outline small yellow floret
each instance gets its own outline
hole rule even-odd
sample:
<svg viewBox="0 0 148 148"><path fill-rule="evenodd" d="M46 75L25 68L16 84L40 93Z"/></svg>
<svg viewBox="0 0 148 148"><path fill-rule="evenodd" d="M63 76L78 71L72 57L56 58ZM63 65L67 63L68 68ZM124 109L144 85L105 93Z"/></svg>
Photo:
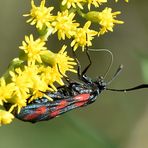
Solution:
<svg viewBox="0 0 148 148"><path fill-rule="evenodd" d="M75 15L74 13L70 13L66 10L67 11L59 12L58 13L55 20L52 24L54 26L54 30L53 33L58 32L57 35L58 33L58 39L61 40L61 39L65 40L65 35L67 38L71 38L74 34L75 36L75 32L76 28L80 25L77 23L76 24L74 19L73 21L73 19Z"/></svg>
<svg viewBox="0 0 148 148"><path fill-rule="evenodd" d="M43 52L48 48L44 47L45 43L44 41L39 38L36 40L35 41L32 34L28 37L29 36L25 36L25 41L22 42L22 46L18 47L22 50L24 50L24 51L27 55L28 60L27 58L28 65L32 65L30 64L34 65L36 62L41 63L42 63L41 57L40 57Z"/></svg>
<svg viewBox="0 0 148 148"><path fill-rule="evenodd" d="M65 51L67 47L68 46L63 45L63 46L59 52L57 54L55 60L56 66L58 64L60 71L64 76L66 72L67 71L76 72L76 70L74 70L74 65L76 65L76 63L75 63L73 58L69 58L71 57L67 56L67 52Z"/></svg>
<svg viewBox="0 0 148 148"><path fill-rule="evenodd" d="M91 22L90 21L86 22L83 28L78 28L76 31L76 35L75 33L74 39L71 43L71 48L72 46L75 51L79 46L83 48L82 49L83 51L86 46L90 46L92 45L91 40L95 37L93 36L97 35L97 32L93 30L90 30L89 28L91 24Z"/></svg>
<svg viewBox="0 0 148 148"><path fill-rule="evenodd" d="M115 19L117 15L121 13L120 11L114 12L112 14L112 10L111 8L107 8L107 7L101 12L99 12L98 17L99 22L101 26L101 28L99 34L101 34L101 35L105 33L106 32L111 31L112 33L113 29L113 28L115 24L122 24L125 22L121 21Z"/></svg>
<svg viewBox="0 0 148 148"><path fill-rule="evenodd" d="M0 125L6 124L10 124L12 121L14 117L13 114L12 114L9 112L2 110L0 110Z"/></svg>
<svg viewBox="0 0 148 148"><path fill-rule="evenodd" d="M11 98L14 91L14 84L10 83L8 84L7 85L4 78L2 77L0 80L0 105L3 105L3 102L9 102L7 101Z"/></svg>
<svg viewBox="0 0 148 148"><path fill-rule="evenodd" d="M45 7L45 0L42 0L40 5L39 7L35 6L34 1L32 0L31 2L32 8L30 12L30 14L26 14L23 16L28 16L32 17L28 20L26 21L32 25L35 25L36 23L36 27L41 30L44 26L49 27L51 27L51 23L49 22L52 22L54 20L54 16L52 16L51 12L53 9L53 7Z"/></svg>

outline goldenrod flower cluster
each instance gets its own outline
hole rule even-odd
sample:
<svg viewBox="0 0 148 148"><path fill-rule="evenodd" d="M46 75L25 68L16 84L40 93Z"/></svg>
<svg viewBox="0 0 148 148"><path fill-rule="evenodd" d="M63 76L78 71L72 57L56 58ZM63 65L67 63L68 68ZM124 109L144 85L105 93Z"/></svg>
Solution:
<svg viewBox="0 0 148 148"><path fill-rule="evenodd" d="M31 25L35 25L39 34L39 38L35 38L32 34L26 35L24 40L19 48L20 53L18 58L16 58L11 62L7 71L0 79L0 105L6 107L6 110L0 110L0 124L9 124L14 117L13 112L20 112L21 108L27 105L27 103L37 98L47 97L51 102L53 98L49 98L44 92L51 91L56 91L56 84L64 85L63 76L67 76L67 71L76 72L74 68L76 64L73 58L69 57L66 50L67 46L65 45L62 46L58 53L56 53L52 50L47 47L46 44L49 39L53 34L57 34L58 40L68 40L72 43L68 44L75 50L81 48L84 52L85 46L92 46L92 41L96 35L97 36L102 35L109 31L112 32L115 24L121 24L124 22L116 19L116 18L120 11L113 12L111 8L106 7L102 10L100 8L100 6L108 2L107 0L62 0L56 2L59 3L60 1L60 12L55 10L54 6L46 6L46 0L40 0L39 6L36 6L34 0L31 0L31 9L29 13L23 16L30 18L26 21ZM80 18L84 19L84 24L80 23L75 15L79 15ZM92 24L96 24L98 29L92 29ZM91 9L95 8L94 12ZM116 3L119 0L115 0ZM127 2L129 0L124 0ZM100 10L96 11L98 8Z"/></svg>
<svg viewBox="0 0 148 148"><path fill-rule="evenodd" d="M52 34L57 33L58 39L61 40L70 39L72 40L71 45L75 51L78 47L82 47L83 50L86 45L91 47L93 38L98 35L102 35L109 31L111 31L112 33L115 24L122 24L125 22L117 20L116 19L117 15L121 13L122 12L118 11L112 12L112 8L106 7L101 11L91 11L91 7L92 9L95 7L97 8L104 4L108 2L107 0L61 0L61 11L59 11L55 14L53 13L54 9L54 7L46 7L45 4L46 0L41 0L41 2L40 6L36 6L33 0L31 1L32 8L30 12L30 13L23 15L29 17L30 17L27 21L29 24L37 26L35 27L41 31L39 32L44 32L43 35L46 40L47 36ZM86 24L82 24L76 20L76 14L77 14L86 21ZM99 30L90 29L92 23L96 24L98 29ZM87 13L86 10L84 12L85 6L87 9ZM116 2L119 0L115 0ZM124 1L128 2L128 0ZM86 35L87 33L87 37L86 39Z"/></svg>

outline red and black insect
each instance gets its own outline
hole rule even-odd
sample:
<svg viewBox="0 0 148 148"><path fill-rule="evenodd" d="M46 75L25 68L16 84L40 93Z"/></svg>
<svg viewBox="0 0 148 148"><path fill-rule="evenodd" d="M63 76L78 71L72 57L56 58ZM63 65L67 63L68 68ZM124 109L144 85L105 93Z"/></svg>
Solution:
<svg viewBox="0 0 148 148"><path fill-rule="evenodd" d="M82 73L81 72L80 64L74 53L75 59L77 61L78 67L78 77L81 82L71 81L66 78L68 82L68 84L64 86L58 88L56 92L48 92L45 94L52 98L53 98L54 101L50 101L46 98L44 97L40 99L37 99L28 104L27 106L22 108L19 114L15 113L15 117L21 120L34 123L37 122L42 121L49 120L73 109L80 107L86 106L94 102L99 94L104 90L119 91L129 91L137 89L146 88L148 88L148 84L144 84L128 89L116 90L118 89L111 89L107 88L107 87L110 82L106 83L103 78L104 77L100 77L95 80L93 80L86 75L87 70L88 70L91 65L91 60L87 49L86 52L89 62L88 66L84 69ZM114 76L113 79L118 75L122 68L121 66L120 66Z"/></svg>

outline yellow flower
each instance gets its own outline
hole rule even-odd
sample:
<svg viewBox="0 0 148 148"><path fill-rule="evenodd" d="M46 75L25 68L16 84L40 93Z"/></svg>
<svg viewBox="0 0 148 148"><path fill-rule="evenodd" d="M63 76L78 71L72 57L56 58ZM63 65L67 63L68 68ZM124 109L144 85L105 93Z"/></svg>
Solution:
<svg viewBox="0 0 148 148"><path fill-rule="evenodd" d="M11 123L14 117L13 114L12 114L9 112L2 110L0 110L0 125L7 124Z"/></svg>
<svg viewBox="0 0 148 148"><path fill-rule="evenodd" d="M64 85L64 82L62 81L62 77L58 70L54 68L52 68L48 66L49 67L40 67L41 75L41 79L47 83L54 91L58 91L57 90L54 84L56 82L60 84L60 85Z"/></svg>
<svg viewBox="0 0 148 148"><path fill-rule="evenodd" d="M17 105L18 109L18 113L22 107L25 106L26 106L26 101L27 103L28 98L30 98L29 100L32 100L37 98L41 96L41 92L47 92L45 91L50 90L47 83L41 79L39 67L36 65L32 65L30 66L25 66L23 71L19 68L15 69L15 72L9 71L11 72L9 72L12 78L11 77L12 82L11 82L14 86L13 88L14 90L12 98L7 101L10 101L8 102L13 104L11 108L10 107L11 112ZM31 96L32 96L31 99L30 97Z"/></svg>
<svg viewBox="0 0 148 148"><path fill-rule="evenodd" d="M93 11L88 12L85 16L85 18L95 23L99 23L101 27L100 30L101 31L97 34L100 35L100 34L102 35L106 32L111 31L112 33L114 25L117 24L122 24L125 22L121 21L115 19L117 15L121 13L120 11L114 12L112 14L112 9L107 7L101 12Z"/></svg>
<svg viewBox="0 0 148 148"><path fill-rule="evenodd" d="M65 75L66 71L76 72L74 69L74 65L76 65L76 63L75 63L73 58L69 58L71 57L67 56L67 52L65 51L67 47L68 46L63 45L63 46L59 52L58 53L57 55L56 53L55 61L56 67L57 65L58 64L60 71L62 74L66 76L67 75Z"/></svg>
<svg viewBox="0 0 148 148"><path fill-rule="evenodd" d="M108 1L106 0L87 0L88 4L88 9L90 10L91 5L94 5L95 7L99 7L99 5L103 4L101 3L106 3Z"/></svg>
<svg viewBox="0 0 148 148"><path fill-rule="evenodd" d="M76 14L72 13L68 14L68 10L65 11L61 12L58 12L58 13L56 17L55 22L52 23L53 27L54 25L54 29L53 33L56 33L54 32L58 31L58 39L61 40L61 39L65 40L65 35L67 38L71 38L71 35L72 37L75 33L76 28L80 25L77 23L73 23L76 21L74 20L73 19L75 15Z"/></svg>
<svg viewBox="0 0 148 148"><path fill-rule="evenodd" d="M56 77L57 73L53 72L53 68L49 66L45 67L47 66L42 66L39 68L40 74L41 72L40 78L41 76L42 81L46 82L46 84L48 84L52 89L56 91L57 90L53 83L57 80Z"/></svg>
<svg viewBox="0 0 148 148"><path fill-rule="evenodd" d="M45 92L47 90L49 90L48 84L43 81L42 80L40 74L41 76L40 71L40 66L34 65L30 65L32 66L25 66L25 68L23 72L23 73L27 79L27 76L30 84L31 92L31 94L36 94L34 93L40 91Z"/></svg>
<svg viewBox="0 0 148 148"><path fill-rule="evenodd" d="M45 7L45 0L42 0L40 6L38 7L36 7L33 0L31 2L32 8L30 12L30 14L26 14L23 16L28 16L32 17L28 20L27 19L27 23L31 23L29 24L34 25L36 24L36 27L41 30L44 26L51 27L51 23L49 22L52 22L54 20L54 16L52 16L51 12L53 9L53 7Z"/></svg>
<svg viewBox="0 0 148 148"><path fill-rule="evenodd" d="M100 12L98 16L99 22L101 26L101 28L99 34L101 34L101 35L105 33L106 32L108 32L108 30L112 32L113 30L114 24L122 24L125 22L117 20L113 19L117 17L115 16L121 13L120 11L114 12L112 14L112 10L111 8L107 8L107 7L101 12Z"/></svg>
<svg viewBox="0 0 148 148"><path fill-rule="evenodd" d="M91 41L94 37L93 36L97 35L97 32L93 30L90 30L89 28L91 24L91 22L89 21L87 22L86 23L83 28L78 28L76 32L76 36L75 34L74 39L71 43L71 47L75 47L74 48L75 51L80 45L82 48L83 51L86 46L90 46L92 45Z"/></svg>
<svg viewBox="0 0 148 148"><path fill-rule="evenodd" d="M66 76L66 73L67 71L76 72L74 69L74 65L76 65L76 63L75 63L73 58L69 58L71 57L67 56L67 52L64 50L66 50L66 46L64 45L62 48L57 54L50 51L46 54L46 58L49 59L47 62L50 61L51 67L40 67L41 76L43 80L47 82L54 90L56 90L55 86L52 84L55 82L60 83L58 84L62 85L64 84L62 80L62 75ZM57 68L59 67L59 69ZM58 67L57 66L58 64Z"/></svg>
<svg viewBox="0 0 148 148"><path fill-rule="evenodd" d="M17 104L17 102L21 103L17 105L25 106L26 104L26 99L30 96L29 93L29 91L30 93L29 88L31 88L31 83L30 85L29 77L26 77L26 75L24 75L20 68L17 68L15 71L15 72L10 71L9 73L11 77L11 81L13 81L10 83L14 85L14 92L13 94L14 98L12 97L13 98L9 100L14 104Z"/></svg>
<svg viewBox="0 0 148 148"><path fill-rule="evenodd" d="M13 81L10 83L14 85L14 90L12 98L8 100L9 102L9 103L13 104L10 109L11 112L17 105L18 109L18 113L22 107L25 106L26 106L27 99L31 96L31 91L33 88L33 81L32 79L33 75L37 75L35 70L33 66L30 67L31 71L28 72L25 66L25 70L21 70L20 68L16 68L14 72L11 71L9 72L11 77L11 81Z"/></svg>
<svg viewBox="0 0 148 148"><path fill-rule="evenodd" d="M76 8L77 6L81 9L83 9L83 7L82 3L86 2L86 0L63 0L61 4L64 6L65 6L65 4L68 9L72 7Z"/></svg>
<svg viewBox="0 0 148 148"><path fill-rule="evenodd" d="M25 66L24 71L23 70L22 74L25 78L24 79L26 78L28 82L28 86L26 85L28 89L29 87L29 95L32 96L29 100L30 101L32 101L34 99L39 98L45 94L41 92L46 92L48 90L52 90L50 89L49 89L48 84L49 83L47 83L41 79L39 67L38 65L32 65L30 66ZM25 98L27 99L30 97Z"/></svg>
<svg viewBox="0 0 148 148"><path fill-rule="evenodd" d="M39 38L40 39L34 40L32 33L30 36L31 37L25 36L25 41L22 42L22 46L18 47L23 50L24 50L24 51L27 55L28 65L35 64L35 62L42 63L42 61L40 55L41 54L48 48L44 47L45 43L44 41Z"/></svg>
<svg viewBox="0 0 148 148"><path fill-rule="evenodd" d="M5 79L2 77L0 80L0 105L3 105L3 102L7 102L7 98L9 100L12 96L14 89L14 84L10 83L11 84L6 84Z"/></svg>

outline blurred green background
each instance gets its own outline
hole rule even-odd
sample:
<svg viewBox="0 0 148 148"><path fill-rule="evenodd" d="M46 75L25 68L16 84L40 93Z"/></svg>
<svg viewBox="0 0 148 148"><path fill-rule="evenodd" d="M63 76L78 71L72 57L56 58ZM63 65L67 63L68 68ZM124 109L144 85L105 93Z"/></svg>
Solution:
<svg viewBox="0 0 148 148"><path fill-rule="evenodd" d="M73 148L77 147L94 148L148 148L148 90L144 90L140 90L127 93L122 93L105 91L100 95L95 103L87 107L70 112L50 121L33 124L23 122L16 120L9 125L0 127L0 148L24 148L28 147L35 148L47 147L48 148ZM113 4L113 0L110 6L112 6L114 11L121 10L122 14L119 18L125 21L124 25L115 26L113 33L109 33L99 38L94 40L94 44L93 48L106 48L111 50L114 55L114 64L107 78L107 80L111 79L119 64L123 64L124 68L120 75L109 87L112 88L124 88L133 86L140 83L148 83L148 6L148 0L130 0L129 4L124 3L122 0L118 3ZM24 35L32 33L34 28L25 23L26 18L22 17L22 14L27 13L30 7L30 0L7 0L3 1L1 0L0 5L0 72L1 76L7 68L8 64L13 58L18 56L18 47L24 39ZM99 52L100 53L91 53L93 64L88 73L91 77L95 78L96 76L104 74L110 61L107 54ZM55 49L61 47L60 42L58 46L56 38L50 40L49 45L50 49ZM87 59L85 55L80 53L79 57L83 67L85 67Z"/></svg>

